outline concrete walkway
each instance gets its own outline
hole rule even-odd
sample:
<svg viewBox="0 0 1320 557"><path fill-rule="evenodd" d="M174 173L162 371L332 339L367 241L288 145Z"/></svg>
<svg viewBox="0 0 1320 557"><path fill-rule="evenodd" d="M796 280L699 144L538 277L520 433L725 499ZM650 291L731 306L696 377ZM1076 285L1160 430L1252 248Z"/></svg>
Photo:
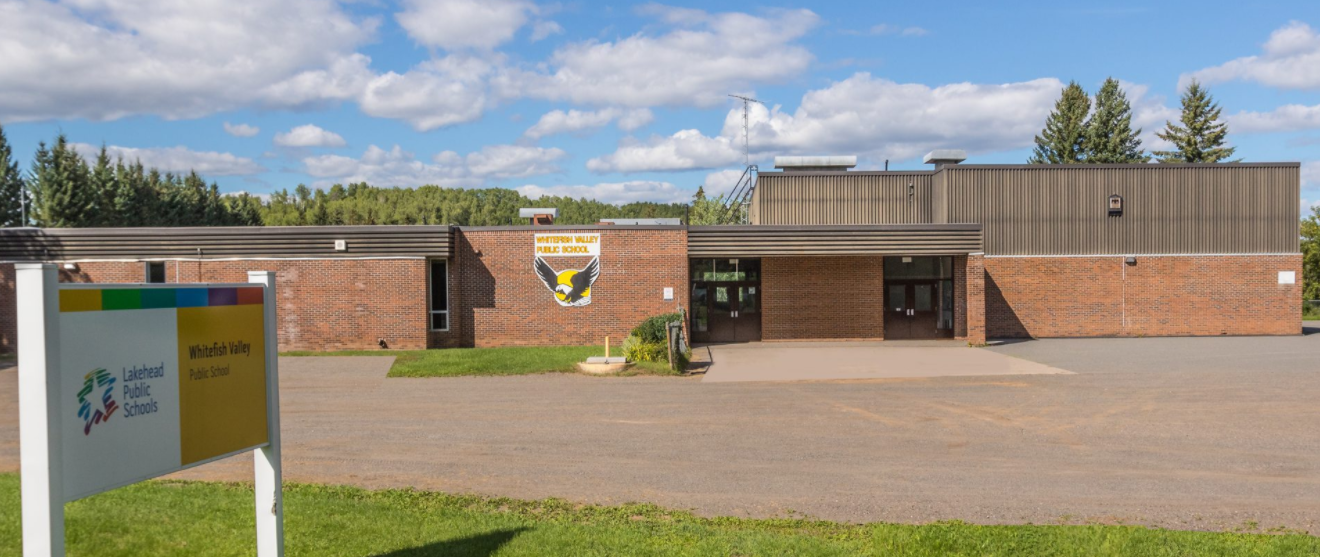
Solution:
<svg viewBox="0 0 1320 557"><path fill-rule="evenodd" d="M861 341L857 342L801 342L728 344L703 346L694 349L694 359L707 359L709 363L702 381L710 383L766 381L860 380L970 376L1035 375L1072 374L1067 370L982 349L971 348L958 341Z"/></svg>

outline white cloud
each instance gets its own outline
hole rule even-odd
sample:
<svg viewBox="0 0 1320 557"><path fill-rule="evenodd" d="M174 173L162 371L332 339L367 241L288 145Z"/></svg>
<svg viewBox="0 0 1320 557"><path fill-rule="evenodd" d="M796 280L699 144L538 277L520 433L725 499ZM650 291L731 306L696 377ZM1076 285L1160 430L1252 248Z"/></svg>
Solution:
<svg viewBox="0 0 1320 557"><path fill-rule="evenodd" d="M397 145L387 151L372 144L358 159L337 155L325 155L303 158L307 173L323 180L317 184L365 182L384 187L415 187L428 184L446 187L475 187L485 185L490 179L521 178L560 171L555 163L567 155L562 149L507 145L489 146L464 156L452 151L443 151L433 156L430 163L417 160L414 154L403 150Z"/></svg>
<svg viewBox="0 0 1320 557"><path fill-rule="evenodd" d="M493 70L492 63L486 59L457 55L452 55L440 59L428 61L403 74L388 72L370 80L359 102L362 112L372 116L400 119L410 123L417 131L429 131L440 127L477 120L494 101L489 98L484 78Z"/></svg>
<svg viewBox="0 0 1320 557"><path fill-rule="evenodd" d="M535 199L544 196L560 196L591 199L614 204L622 204L639 201L650 201L664 203L680 203L689 201L692 195L691 191L683 190L668 182L658 181L628 181L615 183L601 183L593 185L561 185L544 187L531 184L515 188L527 198Z"/></svg>
<svg viewBox="0 0 1320 557"><path fill-rule="evenodd" d="M260 193L250 192L243 190L228 192L222 192L220 196L234 197L238 197L245 194L258 199L264 202L269 202L272 194L266 193Z"/></svg>
<svg viewBox="0 0 1320 557"><path fill-rule="evenodd" d="M707 137L694 128L680 131L669 137L654 137L647 142L627 141L613 153L590 159L586 165L592 172L630 172L683 170L713 168L729 165L742 158L741 152L733 147L728 137Z"/></svg>
<svg viewBox="0 0 1320 557"><path fill-rule="evenodd" d="M485 146L480 152L470 153L465 160L469 172L474 176L499 178L522 177L551 173L561 170L554 163L566 156L566 152L557 148L546 148L510 145Z"/></svg>
<svg viewBox="0 0 1320 557"><path fill-rule="evenodd" d="M1301 208L1304 216L1310 213L1313 208L1320 209L1320 161L1302 162L1301 171Z"/></svg>
<svg viewBox="0 0 1320 557"><path fill-rule="evenodd" d="M746 169L727 169L714 172L707 175L704 180L702 186L706 194L711 197L722 194L730 194L744 173Z"/></svg>
<svg viewBox="0 0 1320 557"><path fill-rule="evenodd" d="M236 137L251 137L256 135L261 131L258 127L242 123L238 124L232 124L226 121L223 124L224 131L229 134Z"/></svg>
<svg viewBox="0 0 1320 557"><path fill-rule="evenodd" d="M442 48L448 50L468 48L491 49L509 40L528 20L529 15L537 12L536 6L529 2L518 0L404 0L404 11L395 14L396 20L413 39L426 46Z"/></svg>
<svg viewBox="0 0 1320 557"><path fill-rule="evenodd" d="M704 11L649 5L642 13L656 16L675 28L656 36L640 33L611 42L588 41L569 44L556 50L548 62L531 69L509 68L493 80L494 88L505 98L529 97L601 106L651 107L664 105L712 107L727 101L727 92L747 90L752 84L784 81L804 71L813 58L806 48L793 43L817 25L820 18L808 10L779 10L764 18L741 13L710 14Z"/></svg>
<svg viewBox="0 0 1320 557"><path fill-rule="evenodd" d="M346 145L346 141L339 135L312 124L308 124L292 128L289 132L276 134L273 142L278 146L299 148L316 147L342 147Z"/></svg>
<svg viewBox="0 0 1320 557"><path fill-rule="evenodd" d="M534 139L562 133L579 133L601 128L617 119L619 127L625 131L633 131L651 122L654 117L649 109L635 109L625 110L617 108L607 108L596 111L564 110L554 110L545 114L523 134L527 137Z"/></svg>
<svg viewBox="0 0 1320 557"><path fill-rule="evenodd" d="M874 35L896 35L906 37L918 37L927 35L929 31L923 28L914 26L907 26L907 27L883 23L874 26L869 30L869 34Z"/></svg>
<svg viewBox="0 0 1320 557"><path fill-rule="evenodd" d="M533 26L533 30L528 40L535 42L545 39L552 35L561 34L564 32L563 26L554 21L547 20L536 22Z"/></svg>
<svg viewBox="0 0 1320 557"><path fill-rule="evenodd" d="M1291 104L1278 107L1268 112L1250 112L1244 111L1226 118L1230 132L1253 133L1283 132L1316 129L1320 129L1320 105L1312 106Z"/></svg>
<svg viewBox="0 0 1320 557"><path fill-rule="evenodd" d="M618 127L622 130L629 132L634 131L649 124L654 120L654 116L650 109L643 108L627 110L619 118L618 123Z"/></svg>
<svg viewBox="0 0 1320 557"><path fill-rule="evenodd" d="M921 84L902 84L860 73L823 89L808 91L793 114L755 104L751 108L750 148L754 156L813 153L848 154L905 161L937 148L963 148L974 154L1012 150L1030 146L1064 85L1054 77L1007 84L956 83L932 88ZM741 109L728 111L721 134L712 138L696 130L682 130L669 137L654 137L644 142L626 141L613 153L589 160L586 167L595 172L627 172L708 169L742 164Z"/></svg>
<svg viewBox="0 0 1320 557"><path fill-rule="evenodd" d="M1320 34L1304 22L1294 21L1274 31L1264 45L1262 54L1235 59L1218 66L1207 68L1181 76L1180 88L1184 87L1193 77L1205 83L1215 83L1239 80L1256 82L1268 86L1289 89L1320 89Z"/></svg>
<svg viewBox="0 0 1320 557"><path fill-rule="evenodd" d="M345 183L366 182L379 187L415 187L423 185L435 185L447 187L479 186L480 180L469 177L461 166L437 164L433 165L417 160L412 153L404 151L396 145L388 152L372 144L359 159L337 155L324 155L305 158L304 163L308 174L318 178L333 178L332 182ZM327 185L332 180L325 180L316 185Z"/></svg>
<svg viewBox="0 0 1320 557"><path fill-rule="evenodd" d="M310 69L330 66L373 37L376 21L355 19L330 0L227 0L106 2L90 0L57 2L21 1L0 2L0 113L0 119L9 122L61 118L114 119L136 114L155 114L170 118L193 118L262 101L283 106L284 100L265 96L268 88Z"/></svg>
<svg viewBox="0 0 1320 557"><path fill-rule="evenodd" d="M127 163L139 160L144 166L177 173L192 171L207 177L249 175L265 172L265 168L251 159L221 152L194 151L182 146L162 148L137 148L117 146L106 146L107 153L112 160L122 159ZM70 143L71 147L90 163L94 164L101 147L85 143Z"/></svg>

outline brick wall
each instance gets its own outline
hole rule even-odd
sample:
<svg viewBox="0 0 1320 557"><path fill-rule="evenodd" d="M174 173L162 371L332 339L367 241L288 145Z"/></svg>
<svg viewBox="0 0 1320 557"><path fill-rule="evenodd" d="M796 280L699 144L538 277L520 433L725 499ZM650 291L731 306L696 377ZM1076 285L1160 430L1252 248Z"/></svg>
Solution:
<svg viewBox="0 0 1320 557"><path fill-rule="evenodd" d="M601 275L591 289L591 304L579 307L561 307L533 269L534 233L549 231L519 230L463 230L457 234L451 276L451 327L448 333L431 333L431 346L567 345L601 343L606 335L619 344L632 328L647 317L688 307L687 280L686 230L676 229L627 229L601 230ZM590 257L552 257L546 259L555 270L580 269L590 262ZM674 300L662 300L664 287L674 288Z"/></svg>
<svg viewBox="0 0 1320 557"><path fill-rule="evenodd" d="M382 337L391 348L418 349L427 347L426 322L426 264L420 259L392 260L294 260L272 261L215 261L166 263L166 282L241 282L247 282L248 270L272 270L277 272L277 298L279 305L279 341L281 350L316 350L375 349ZM61 282L127 283L144 281L144 264L140 262L80 262L76 271L60 271ZM0 294L0 350L13 351L16 344L15 305L13 301L13 264L0 266L0 278L4 287Z"/></svg>
<svg viewBox="0 0 1320 557"><path fill-rule="evenodd" d="M883 339L884 292L883 283L883 261L882 257L779 257L762 259L762 340L857 339Z"/></svg>
<svg viewBox="0 0 1320 557"><path fill-rule="evenodd" d="M1243 256L1136 256L1136 265L1125 265L1123 256L985 258L985 300L987 336L998 337L1190 336L1213 335L1283 335L1300 333L1301 284L1278 285L1278 272L1292 270L1301 276L1301 255L1247 255Z"/></svg>
<svg viewBox="0 0 1320 557"><path fill-rule="evenodd" d="M985 257L979 253L958 258L967 278L955 283L959 298L965 300L965 306L957 308L956 327L961 327L962 333L958 338L965 338L969 344L979 345L986 343L987 333L986 310Z"/></svg>

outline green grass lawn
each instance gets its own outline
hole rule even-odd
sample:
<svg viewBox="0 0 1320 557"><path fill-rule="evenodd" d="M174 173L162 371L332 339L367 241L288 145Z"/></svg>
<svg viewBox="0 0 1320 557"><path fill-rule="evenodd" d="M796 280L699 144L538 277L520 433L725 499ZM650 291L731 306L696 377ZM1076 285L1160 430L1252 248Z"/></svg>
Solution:
<svg viewBox="0 0 1320 557"><path fill-rule="evenodd" d="M614 556L847 555L908 556L1298 556L1320 554L1320 539L1298 534L1257 534L1172 531L1125 526L977 526L957 522L915 526L886 524L853 525L795 519L760 520L698 517L649 505L587 506L556 500L524 501L399 490L372 491L343 487L292 485L286 488L285 538L288 556ZM65 507L69 556L248 555L254 551L253 495L247 485L158 481L142 483L72 503ZM20 554L19 482L16 474L0 475L0 555Z"/></svg>
<svg viewBox="0 0 1320 557"><path fill-rule="evenodd" d="M396 360L388 375L392 377L443 377L483 375L518 375L561 372L575 372L577 363L585 361L588 356L604 356L603 346L555 346L544 347L459 348L426 350L384 350L321 352L286 352L284 356L395 356ZM640 362L622 375L650 374L674 375L664 363Z"/></svg>

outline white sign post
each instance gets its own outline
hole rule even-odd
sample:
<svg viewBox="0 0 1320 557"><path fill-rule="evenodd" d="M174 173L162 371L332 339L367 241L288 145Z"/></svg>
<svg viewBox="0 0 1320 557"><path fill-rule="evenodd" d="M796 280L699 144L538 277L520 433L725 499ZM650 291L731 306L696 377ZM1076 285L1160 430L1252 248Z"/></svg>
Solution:
<svg viewBox="0 0 1320 557"><path fill-rule="evenodd" d="M18 264L17 271L23 547L25 557L64 555L64 503L238 454L254 451L258 554L262 557L282 556L282 517L274 274L268 272L250 273L248 284L60 284L55 266L47 264Z"/></svg>

